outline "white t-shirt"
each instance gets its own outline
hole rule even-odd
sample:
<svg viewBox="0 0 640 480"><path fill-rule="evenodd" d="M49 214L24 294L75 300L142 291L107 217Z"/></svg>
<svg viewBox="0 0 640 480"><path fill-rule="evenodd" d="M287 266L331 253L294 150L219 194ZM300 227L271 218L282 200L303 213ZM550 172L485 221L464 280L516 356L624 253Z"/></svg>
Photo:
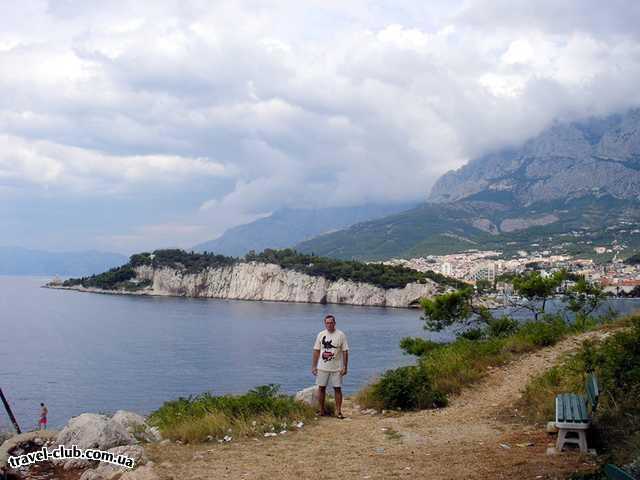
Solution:
<svg viewBox="0 0 640 480"><path fill-rule="evenodd" d="M346 334L336 328L332 334L325 329L318 334L313 349L320 350L320 354L317 366L318 370L331 371L339 371L342 367L342 353L349 350Z"/></svg>

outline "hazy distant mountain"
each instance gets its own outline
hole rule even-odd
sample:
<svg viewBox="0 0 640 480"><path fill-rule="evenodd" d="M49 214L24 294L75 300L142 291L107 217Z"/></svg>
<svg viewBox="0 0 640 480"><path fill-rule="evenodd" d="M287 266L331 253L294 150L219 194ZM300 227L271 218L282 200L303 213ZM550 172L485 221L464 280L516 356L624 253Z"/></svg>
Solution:
<svg viewBox="0 0 640 480"><path fill-rule="evenodd" d="M349 228L300 243L297 247L300 251L341 258L378 259L447 253L471 249L497 249L509 252L520 250L541 250L588 255L595 245L609 245L614 241L626 246L629 252L640 245L640 110L632 110L624 114L569 124L557 124L521 146L484 156L455 171L449 172L439 179L433 187L428 203L383 219L360 223Z"/></svg>
<svg viewBox="0 0 640 480"><path fill-rule="evenodd" d="M113 253L94 251L56 252L41 251L9 246L10 247L0 247L0 274L9 275L37 275L84 276L102 272L116 266L126 263L128 259L123 255Z"/></svg>
<svg viewBox="0 0 640 480"><path fill-rule="evenodd" d="M237 226L228 230L219 238L194 246L195 251L206 251L233 256L241 256L251 250L261 251L267 248L283 248L293 246L297 243L321 234L345 228L357 223L393 214L410 208L415 204L399 204L395 205L368 205L356 207L344 207L309 209L279 209L269 216L244 225Z"/></svg>
<svg viewBox="0 0 640 480"><path fill-rule="evenodd" d="M449 202L465 199L501 197L511 197L512 201L520 205L530 205L534 203L593 195L609 195L618 199L638 199L640 195L640 109L635 109L624 114L568 124L558 124L546 130L520 147L493 153L474 160L457 170L446 173L434 185L428 200L435 202Z"/></svg>

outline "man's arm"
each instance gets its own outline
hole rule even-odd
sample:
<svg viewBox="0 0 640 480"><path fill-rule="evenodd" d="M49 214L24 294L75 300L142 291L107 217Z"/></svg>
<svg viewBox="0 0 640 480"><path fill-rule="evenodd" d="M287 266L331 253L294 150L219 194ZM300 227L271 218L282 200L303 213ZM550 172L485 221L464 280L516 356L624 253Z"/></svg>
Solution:
<svg viewBox="0 0 640 480"><path fill-rule="evenodd" d="M348 350L344 350L343 353L343 366L341 371L341 375L343 375L343 376L347 374L348 368L349 351Z"/></svg>
<svg viewBox="0 0 640 480"><path fill-rule="evenodd" d="M312 361L312 365L311 370L313 374L313 375L317 375L317 366L320 354L320 350L319 349L315 349L313 350Z"/></svg>

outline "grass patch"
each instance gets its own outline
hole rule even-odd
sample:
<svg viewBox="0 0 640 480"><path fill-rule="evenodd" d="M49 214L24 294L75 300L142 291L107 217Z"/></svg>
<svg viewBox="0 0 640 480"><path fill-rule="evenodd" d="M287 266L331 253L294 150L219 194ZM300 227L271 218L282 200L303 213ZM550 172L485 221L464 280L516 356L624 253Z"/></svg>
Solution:
<svg viewBox="0 0 640 480"><path fill-rule="evenodd" d="M586 372L593 371L597 374L600 390L600 400L594 419L594 432L597 448L607 452L612 462L619 464L625 464L640 456L640 378L640 315L632 315L622 319L619 323L627 328L613 332L599 343L587 341L576 354L565 357L561 363L533 379L527 386L523 396L519 403L519 411L523 413L527 419L537 422L545 422L553 419L555 411L554 399L557 394L570 392L584 393L584 384ZM610 331L611 327L602 329Z"/></svg>
<svg viewBox="0 0 640 480"><path fill-rule="evenodd" d="M290 396L279 394L277 385L269 385L256 388L243 395L212 396L209 392L194 397L182 398L164 403L164 405L150 415L149 422L160 428L163 437L190 443L203 442L210 438L221 439L228 435L234 438L254 436L270 432L290 429L292 425L300 421L308 421L314 417L315 412L310 406L295 400Z"/></svg>

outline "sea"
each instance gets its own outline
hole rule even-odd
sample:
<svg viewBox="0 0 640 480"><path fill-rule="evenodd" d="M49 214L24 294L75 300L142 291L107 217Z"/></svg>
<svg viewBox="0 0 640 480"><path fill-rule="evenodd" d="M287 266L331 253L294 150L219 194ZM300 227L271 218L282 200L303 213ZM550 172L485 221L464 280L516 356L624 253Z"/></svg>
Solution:
<svg viewBox="0 0 640 480"><path fill-rule="evenodd" d="M160 407L165 401L210 392L214 394L238 394L260 385L277 384L282 392L291 394L314 383L311 367L312 346L317 333L323 329L323 318L328 312L336 316L338 328L347 334L350 350L349 372L344 381L344 392L351 395L387 369L413 363L414 359L400 351L399 342L405 336L421 336L437 341L447 341L454 337L451 331L435 333L424 331L419 309L412 309L184 298L109 295L41 288L51 278L0 276L0 385L23 431L36 428L41 401L48 405L50 428L62 427L73 416L86 412L112 413L120 409L129 410L145 415ZM616 300L613 305L618 311L627 312L640 306L637 300ZM12 429L7 414L0 404L0 431Z"/></svg>

